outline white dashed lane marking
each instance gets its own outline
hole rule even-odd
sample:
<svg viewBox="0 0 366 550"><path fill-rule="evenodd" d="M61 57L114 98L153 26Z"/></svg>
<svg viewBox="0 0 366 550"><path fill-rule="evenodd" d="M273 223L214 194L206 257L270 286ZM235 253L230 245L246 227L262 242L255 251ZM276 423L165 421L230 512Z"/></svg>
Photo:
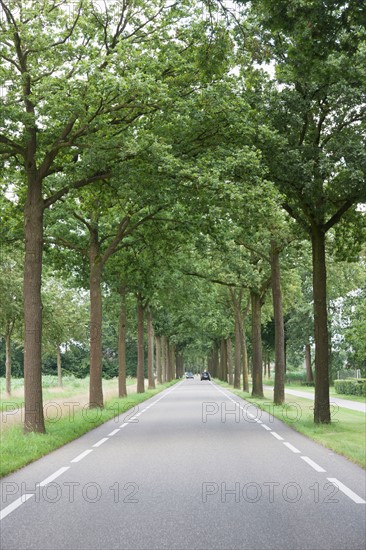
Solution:
<svg viewBox="0 0 366 550"><path fill-rule="evenodd" d="M42 487L51 482L55 479L61 475L70 468L69 466L67 467L63 467L58 470L44 480L39 483L39 486Z"/></svg>
<svg viewBox="0 0 366 550"><path fill-rule="evenodd" d="M273 435L277 440L282 441L285 439L283 438L278 434L276 432L272 431L271 433L272 437Z"/></svg>
<svg viewBox="0 0 366 550"><path fill-rule="evenodd" d="M109 438L107 437L105 437L103 438L93 445L93 447L98 447L100 446L107 441L108 441Z"/></svg>
<svg viewBox="0 0 366 550"><path fill-rule="evenodd" d="M24 494L2 510L0 512L0 521L10 514L28 500L36 495L34 493L30 493L28 494ZM61 468L36 485L42 487L50 483L65 472L70 469L70 466ZM129 422L126 422L117 429L113 430L108 436L101 439L92 446L94 447L99 447L111 437L119 432L121 428L127 426ZM173 391L178 385L178 384L154 402L146 407L140 412L131 418L130 422L134 420L136 421L136 417L139 416ZM94 449L87 449L70 461L72 463L76 463L80 461L92 452Z"/></svg>
<svg viewBox="0 0 366 550"><path fill-rule="evenodd" d="M94 450L92 449L88 449L80 454L69 462L75 463L80 461Z"/></svg>
<svg viewBox="0 0 366 550"><path fill-rule="evenodd" d="M284 441L283 444L288 448L294 453L301 453L301 451L299 450L294 446L290 443Z"/></svg>
<svg viewBox="0 0 366 550"><path fill-rule="evenodd" d="M1 509L0 516L0 520L4 519L4 518L20 506L30 498L35 496L34 492L33 494L25 494L20 497L8 506L2 510Z"/></svg>
<svg viewBox="0 0 366 550"><path fill-rule="evenodd" d="M301 456L301 460L302 459L307 463L315 470L318 472L326 472L326 470L324 469L311 459L309 457L305 456Z"/></svg>
<svg viewBox="0 0 366 550"><path fill-rule="evenodd" d="M327 478L330 482L334 484L337 488L357 504L365 504L366 502L364 499L359 496L346 486L335 478Z"/></svg>

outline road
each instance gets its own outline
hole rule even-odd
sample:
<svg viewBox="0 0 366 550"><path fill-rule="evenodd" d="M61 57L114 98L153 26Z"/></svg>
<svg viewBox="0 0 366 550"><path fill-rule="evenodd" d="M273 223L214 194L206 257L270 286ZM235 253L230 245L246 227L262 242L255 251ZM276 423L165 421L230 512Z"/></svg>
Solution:
<svg viewBox="0 0 366 550"><path fill-rule="evenodd" d="M2 480L1 550L53 550L182 549L318 550L329 549L338 550L365 549L365 472L357 466L297 433L280 421L255 408L214 383L195 380L184 380L140 405L139 409L110 421L71 443Z"/></svg>
<svg viewBox="0 0 366 550"><path fill-rule="evenodd" d="M330 403L337 406L352 410L366 413L366 403L363 403L351 400L342 399L337 397L331 396L330 399ZM285 394L292 395L303 398L312 400L314 401L314 392L309 392L294 390L285 387ZM264 386L264 389L269 390L273 390L273 386Z"/></svg>

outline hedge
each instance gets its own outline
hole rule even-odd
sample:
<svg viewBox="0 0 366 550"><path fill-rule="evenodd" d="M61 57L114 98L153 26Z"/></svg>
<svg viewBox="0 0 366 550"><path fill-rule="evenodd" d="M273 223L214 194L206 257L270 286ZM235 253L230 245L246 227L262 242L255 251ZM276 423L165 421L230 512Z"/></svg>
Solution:
<svg viewBox="0 0 366 550"><path fill-rule="evenodd" d="M334 385L336 393L341 394L347 395L366 396L366 378L361 379L334 380Z"/></svg>

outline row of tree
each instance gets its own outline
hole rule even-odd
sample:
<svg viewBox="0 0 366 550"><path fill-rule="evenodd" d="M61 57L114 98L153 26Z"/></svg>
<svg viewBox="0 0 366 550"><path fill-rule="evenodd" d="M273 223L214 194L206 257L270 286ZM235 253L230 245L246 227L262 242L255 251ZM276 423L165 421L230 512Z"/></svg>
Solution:
<svg viewBox="0 0 366 550"><path fill-rule="evenodd" d="M1 79L0 146L4 253L10 257L24 249L24 280L23 287L24 333L25 431L44 431L42 396L42 271L44 262L90 294L90 405L102 406L103 292L119 294L120 395L124 394L126 291L134 293L137 301L138 330L137 391L143 391L143 312L147 312L149 352L148 375L152 386L152 326L160 338L174 334L174 325L190 326L184 301L195 279L223 287L234 312L236 341L234 384L238 386L240 359L243 363L244 387L249 387L244 324L250 306L252 325L251 343L253 395L262 394L262 308L267 290L272 287L275 334L275 401L282 402L285 359L284 326L279 256L296 263L306 239L311 242L315 365L316 369L314 422L330 422L329 393L330 341L328 327L326 244L330 257L358 260L365 233L365 216L359 204L366 200L365 167L365 12L356 0L315 1L305 7L302 2L237 1L235 11L221 2L186 0L170 5L163 0L92 2L1 1ZM207 292L207 308L199 322L205 329L204 343L217 337L215 292ZM220 337L228 337L228 327L222 326ZM171 358L166 377L174 375ZM179 352L191 344L182 340ZM174 355L174 345L163 357ZM226 377L223 359L220 376ZM362 293L360 285L349 290Z"/></svg>

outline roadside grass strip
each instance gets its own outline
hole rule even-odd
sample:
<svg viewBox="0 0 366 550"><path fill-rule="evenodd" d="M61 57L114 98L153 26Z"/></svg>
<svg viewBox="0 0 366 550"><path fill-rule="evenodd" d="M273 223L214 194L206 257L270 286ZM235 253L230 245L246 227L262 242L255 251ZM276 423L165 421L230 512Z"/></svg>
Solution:
<svg viewBox="0 0 366 550"><path fill-rule="evenodd" d="M337 479L328 477L327 480L334 485L336 489L341 491L356 504L366 504L366 501ZM289 442L286 441L278 434L269 429L270 433L285 446L295 454L301 454L301 451ZM306 456L299 457L314 470L319 473L326 473L325 469L310 458ZM217 385L213 386L230 401L235 402L232 398ZM247 401L253 401L252 399L248 399L243 392L234 389L234 393ZM273 414L273 410L268 411L266 407L260 407L256 399L255 404L260 410L265 410L278 418L278 415ZM233 389L226 383L219 382L220 385L225 387L228 390L233 391ZM262 427L265 427L265 424L256 418L253 419ZM236 403L243 412L245 408L237 402ZM263 403L266 405L273 405L267 403Z"/></svg>
<svg viewBox="0 0 366 550"><path fill-rule="evenodd" d="M15 425L9 428L1 434L0 467L0 477L7 475L34 461L86 433L116 416L123 423L120 427L126 426L132 419L132 415L136 416L136 406L154 396L180 380L174 381L160 385L154 390L148 390L143 393L134 393L120 399L116 398L106 401L104 409L92 409L72 411L72 416L64 415L56 421L52 420L46 421L46 434L34 433L23 434L23 425ZM73 458L73 462L81 460L80 456ZM135 422L139 422L136 417ZM91 448L88 452L92 452Z"/></svg>
<svg viewBox="0 0 366 550"><path fill-rule="evenodd" d="M249 403L253 403L257 408L265 411L282 421L295 430L327 448L347 458L362 467L366 469L366 434L365 413L339 407L331 407L331 424L315 424L313 420L313 403L307 399L288 395L285 404L277 406L273 402L273 390L264 390L264 398L253 398L250 393L235 389L227 383L214 379L217 385L237 395ZM281 441L281 434L271 431L272 436ZM254 418L251 414L247 412L247 417Z"/></svg>

